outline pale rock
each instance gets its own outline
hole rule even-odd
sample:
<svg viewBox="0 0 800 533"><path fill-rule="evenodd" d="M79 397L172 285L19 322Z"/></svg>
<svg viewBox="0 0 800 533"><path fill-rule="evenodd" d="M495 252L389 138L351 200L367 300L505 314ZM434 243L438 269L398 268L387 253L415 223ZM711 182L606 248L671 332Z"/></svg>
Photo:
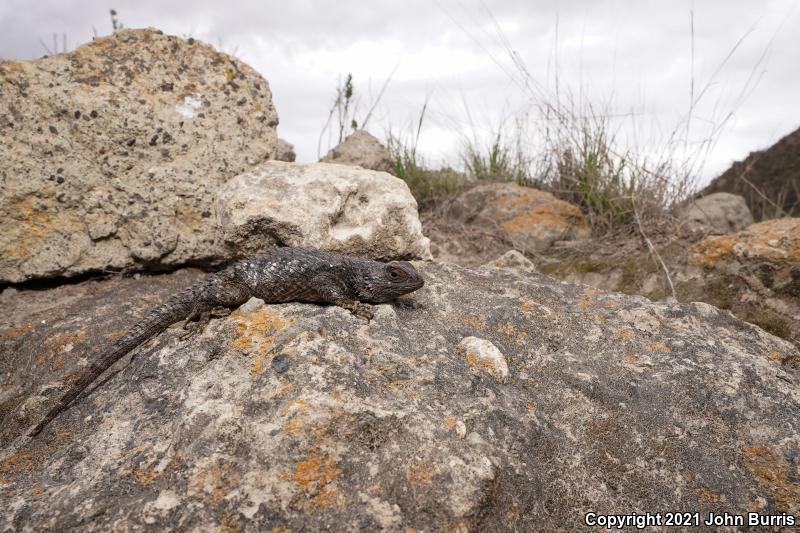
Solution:
<svg viewBox="0 0 800 533"><path fill-rule="evenodd" d="M302 165L269 160L250 172L238 175L220 189L218 209L219 223L226 245L240 253L252 253L277 244L312 247L340 253L375 258L430 258L430 241L423 235L415 201L405 182L388 174L349 166L321 163Z"/></svg>
<svg viewBox="0 0 800 533"><path fill-rule="evenodd" d="M506 359L502 353L491 341L475 337L467 337L462 339L458 346L459 352L466 358L470 365L486 372L493 376L499 382L503 382L508 378L509 370Z"/></svg>

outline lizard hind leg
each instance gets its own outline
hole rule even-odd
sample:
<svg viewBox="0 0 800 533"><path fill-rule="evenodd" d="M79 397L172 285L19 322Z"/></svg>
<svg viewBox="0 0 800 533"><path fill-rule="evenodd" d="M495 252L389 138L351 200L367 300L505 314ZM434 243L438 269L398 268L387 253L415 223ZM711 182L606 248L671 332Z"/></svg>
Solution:
<svg viewBox="0 0 800 533"><path fill-rule="evenodd" d="M188 337L203 330L210 320L212 310L201 306L195 306L186 318L182 328L185 331L180 335L180 339L183 340Z"/></svg>
<svg viewBox="0 0 800 533"><path fill-rule="evenodd" d="M182 327L185 331L181 334L180 339L183 340L193 334L201 332L208 324L211 318L223 318L231 314L232 309L220 306L201 310L197 307L195 307L185 321Z"/></svg>

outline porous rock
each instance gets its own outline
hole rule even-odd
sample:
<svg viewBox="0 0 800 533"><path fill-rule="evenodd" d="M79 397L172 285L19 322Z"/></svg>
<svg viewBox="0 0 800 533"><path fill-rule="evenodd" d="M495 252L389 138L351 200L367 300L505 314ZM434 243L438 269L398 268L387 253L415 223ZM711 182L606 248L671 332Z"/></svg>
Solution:
<svg viewBox="0 0 800 533"><path fill-rule="evenodd" d="M0 451L0 530L237 530L292 529L464 531L583 530L585 512L618 513L625 510L678 510L774 513L800 513L800 485L795 474L800 455L800 359L794 346L707 304L669 304L562 283L537 273L419 263L426 285L396 305L381 305L369 324L340 308L307 304L264 305L211 322L202 333L184 338L181 328L169 329L147 344L87 396L80 399L31 442L5 440ZM183 271L168 275L121 278L4 294L4 312L0 318L0 412L38 395L44 403L31 402L30 417L40 417L65 377L97 355L96 347L117 336L148 308L195 280L197 272ZM483 338L504 353L510 372L504 383L473 367L457 348L462 338Z"/></svg>
<svg viewBox="0 0 800 533"><path fill-rule="evenodd" d="M415 201L404 181L387 174L343 165L320 163L304 165L270 161L227 182L219 191L219 222L225 243L239 253L253 252L278 243L295 246L308 246L347 254L381 258L430 258L429 240L423 235Z"/></svg>
<svg viewBox="0 0 800 533"><path fill-rule="evenodd" d="M388 149L384 146L373 136L365 130L357 130L338 145L330 150L319 162L324 162L360 166L366 169L394 173L395 163Z"/></svg>
<svg viewBox="0 0 800 533"><path fill-rule="evenodd" d="M0 283L58 276L71 276L88 272L183 264L210 259L218 254L213 218L217 185L269 158L275 151L277 116L267 81L247 65L196 40L164 35L159 30L124 30L82 46L71 52L29 61L0 61L0 221Z"/></svg>
<svg viewBox="0 0 800 533"><path fill-rule="evenodd" d="M708 231L725 234L741 230L753 223L753 216L746 202L744 197L734 194L722 192L718 192L699 198L690 200L688 204L681 209L678 215L682 220L699 229L708 228Z"/></svg>

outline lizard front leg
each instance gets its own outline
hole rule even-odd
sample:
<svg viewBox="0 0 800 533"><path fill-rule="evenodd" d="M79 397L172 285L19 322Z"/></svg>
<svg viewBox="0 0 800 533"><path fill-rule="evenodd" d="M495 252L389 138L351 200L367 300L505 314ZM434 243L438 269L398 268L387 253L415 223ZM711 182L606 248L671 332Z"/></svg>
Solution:
<svg viewBox="0 0 800 533"><path fill-rule="evenodd" d="M363 303L351 297L349 297L339 281L330 276L317 276L314 280L313 285L321 301L335 305L348 310L354 315L366 319L368 323L373 317L372 306Z"/></svg>

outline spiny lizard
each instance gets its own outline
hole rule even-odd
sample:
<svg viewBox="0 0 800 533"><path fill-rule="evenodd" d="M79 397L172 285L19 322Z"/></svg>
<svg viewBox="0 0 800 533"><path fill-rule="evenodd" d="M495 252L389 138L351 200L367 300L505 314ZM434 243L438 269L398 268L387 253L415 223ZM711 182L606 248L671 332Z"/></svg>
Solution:
<svg viewBox="0 0 800 533"><path fill-rule="evenodd" d="M114 363L141 344L162 332L172 324L185 319L200 324L207 322L214 307L232 308L241 305L251 297L261 298L265 303L310 302L335 304L369 320L373 317L370 304L384 303L423 287L424 280L414 267L406 261L394 261L386 263L311 249L285 247L271 250L240 261L215 274L211 274L199 283L173 296L162 305L152 310L123 336L115 341L84 369L71 379L65 393L43 419L28 435L35 436L52 420L68 407L72 401Z"/></svg>

